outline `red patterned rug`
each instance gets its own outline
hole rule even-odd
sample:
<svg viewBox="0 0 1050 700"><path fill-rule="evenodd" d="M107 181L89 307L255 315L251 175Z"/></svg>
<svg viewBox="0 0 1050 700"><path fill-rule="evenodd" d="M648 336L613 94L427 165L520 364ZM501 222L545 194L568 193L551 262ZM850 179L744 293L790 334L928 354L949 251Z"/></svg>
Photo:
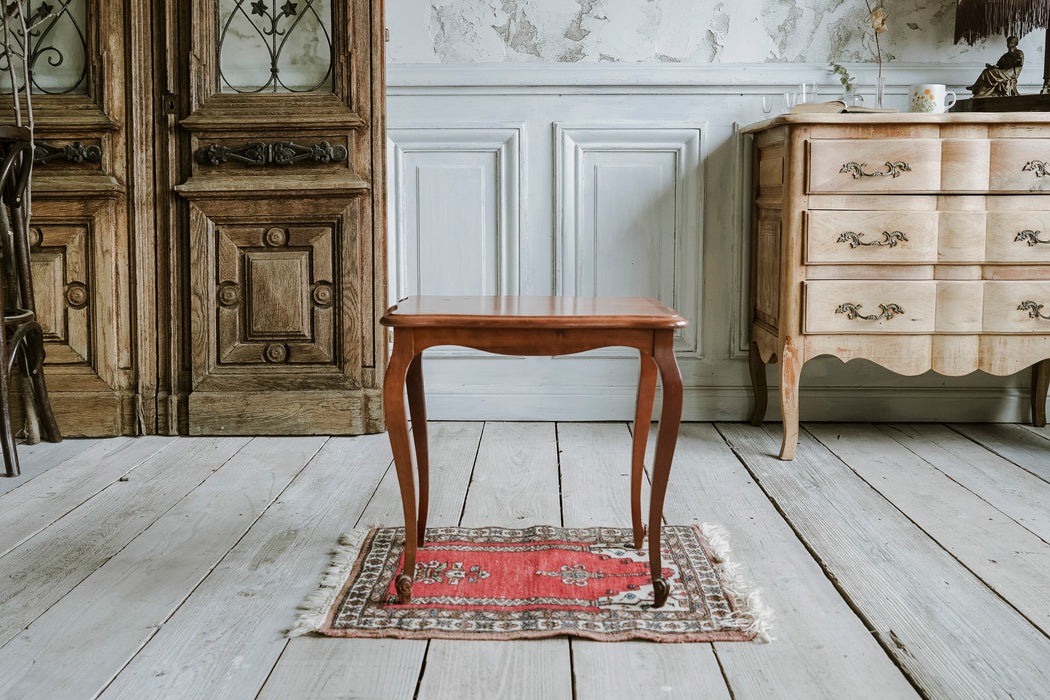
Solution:
<svg viewBox="0 0 1050 700"><path fill-rule="evenodd" d="M303 612L290 637L315 631L326 636L479 639L513 639L569 635L604 641L645 639L662 642L744 641L759 638L768 642L767 617L754 593L744 596L744 586L724 559L728 549L721 531L708 525L662 527L663 575L671 581L671 592L665 606L654 610L647 550L633 549L631 529L534 527L525 529L485 528L432 528L427 531L426 546L418 552L412 602L399 605L393 581L402 566L403 528L378 528L345 536L318 591L302 606Z"/></svg>

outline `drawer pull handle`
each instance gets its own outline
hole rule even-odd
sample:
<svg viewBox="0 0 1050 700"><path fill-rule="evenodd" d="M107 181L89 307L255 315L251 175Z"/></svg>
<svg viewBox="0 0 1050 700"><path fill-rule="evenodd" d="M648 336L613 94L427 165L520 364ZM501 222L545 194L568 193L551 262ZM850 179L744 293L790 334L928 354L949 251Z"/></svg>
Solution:
<svg viewBox="0 0 1050 700"><path fill-rule="evenodd" d="M1038 237L1041 231L1023 230L1017 234L1014 240L1016 242L1026 241L1029 247L1039 244L1050 244L1050 240L1043 240Z"/></svg>
<svg viewBox="0 0 1050 700"><path fill-rule="evenodd" d="M887 171L865 172L866 163L849 162L844 164L839 173L850 173L854 179L859 179L862 177L882 177L889 176L893 178L897 178L905 171L911 171L912 169L908 163L901 161L891 162L887 161L885 164Z"/></svg>
<svg viewBox="0 0 1050 700"><path fill-rule="evenodd" d="M1033 171L1036 177L1042 177L1050 175L1050 171L1046 162L1038 160L1032 160L1024 164L1023 171Z"/></svg>
<svg viewBox="0 0 1050 700"><path fill-rule="evenodd" d="M859 246L884 246L895 247L901 242L907 242L908 238L903 232L897 231L882 231L885 240L865 242L861 240L864 234L848 231L841 234L837 240L838 243L849 243L850 248L855 248Z"/></svg>
<svg viewBox="0 0 1050 700"><path fill-rule="evenodd" d="M898 305L893 303L887 304L879 304L882 313L875 315L862 315L859 310L862 305L847 302L838 306L835 313L846 313L849 320L861 319L874 321L883 320L892 320L895 316L904 314L904 310Z"/></svg>
<svg viewBox="0 0 1050 700"><path fill-rule="evenodd" d="M1044 306L1044 304L1039 304L1031 300L1027 300L1021 302L1017 309L1020 310L1027 310L1029 318L1050 320L1050 316L1046 316L1041 313L1041 310Z"/></svg>

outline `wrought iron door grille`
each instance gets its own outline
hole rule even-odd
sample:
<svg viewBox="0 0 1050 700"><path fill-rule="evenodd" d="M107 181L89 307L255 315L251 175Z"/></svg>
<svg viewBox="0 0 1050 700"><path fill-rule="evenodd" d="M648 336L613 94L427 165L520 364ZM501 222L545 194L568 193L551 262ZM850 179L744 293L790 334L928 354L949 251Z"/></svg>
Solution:
<svg viewBox="0 0 1050 700"><path fill-rule="evenodd" d="M86 22L86 0L22 0L28 35L28 78L33 94L61 94L86 93L87 61L87 42L84 29ZM9 95L12 91L11 77L13 72L16 85L21 91L24 81L22 48L26 35L16 14L10 14L7 23L8 42L0 46L0 93ZM4 7L11 7L13 3L4 2Z"/></svg>
<svg viewBox="0 0 1050 700"><path fill-rule="evenodd" d="M222 92L252 93L269 92L307 92L330 91L332 83L333 47L330 29L331 15L329 0L220 0L217 6L220 31L217 46L219 87Z"/></svg>

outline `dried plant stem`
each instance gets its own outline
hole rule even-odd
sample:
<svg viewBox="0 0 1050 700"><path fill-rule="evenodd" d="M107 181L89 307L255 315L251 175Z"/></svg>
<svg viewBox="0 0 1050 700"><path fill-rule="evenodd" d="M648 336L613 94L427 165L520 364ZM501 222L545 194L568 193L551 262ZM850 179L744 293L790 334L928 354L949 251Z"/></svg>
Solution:
<svg viewBox="0 0 1050 700"><path fill-rule="evenodd" d="M879 39L879 32L873 29L876 46L876 52L878 64L878 77L882 79L882 64L881 47ZM870 17L873 14L874 10L869 0L865 0L865 5Z"/></svg>

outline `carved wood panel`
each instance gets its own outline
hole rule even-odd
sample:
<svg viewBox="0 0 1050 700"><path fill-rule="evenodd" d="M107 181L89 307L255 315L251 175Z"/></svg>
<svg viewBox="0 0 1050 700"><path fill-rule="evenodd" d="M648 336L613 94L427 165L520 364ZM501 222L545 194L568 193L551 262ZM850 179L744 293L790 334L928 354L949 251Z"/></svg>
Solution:
<svg viewBox="0 0 1050 700"><path fill-rule="evenodd" d="M46 225L33 227L30 232L31 260L37 316L44 332L48 362L52 364L91 364L93 354L91 344L91 318L93 309L90 303L91 289L89 254L90 227L83 225Z"/></svg>
<svg viewBox="0 0 1050 700"><path fill-rule="evenodd" d="M333 284L336 274L333 253L335 231L332 227L308 226L268 227L234 226L217 229L216 303L217 307L217 361L219 365L312 364L332 364L335 360L335 310Z"/></svg>
<svg viewBox="0 0 1050 700"><path fill-rule="evenodd" d="M385 219L381 3L353 0L280 6L279 25L301 11L317 12L332 27L330 76L312 90L283 83L288 66L271 56L282 77L257 91L241 90L252 83L236 78L218 0L190 0L181 55L189 72L183 76L185 114L173 126L172 138L183 144L174 188L190 206L184 215L178 202L172 202L173 222L188 243L186 257L172 250L172 269L185 275L186 317L173 319L171 335L190 351L181 364L173 361L175 397L171 410L179 428L193 434L252 433L282 434L371 432L382 429L381 389L386 349L377 321L385 306ZM218 23L189 19L218 17ZM248 76L247 63L236 69Z"/></svg>

